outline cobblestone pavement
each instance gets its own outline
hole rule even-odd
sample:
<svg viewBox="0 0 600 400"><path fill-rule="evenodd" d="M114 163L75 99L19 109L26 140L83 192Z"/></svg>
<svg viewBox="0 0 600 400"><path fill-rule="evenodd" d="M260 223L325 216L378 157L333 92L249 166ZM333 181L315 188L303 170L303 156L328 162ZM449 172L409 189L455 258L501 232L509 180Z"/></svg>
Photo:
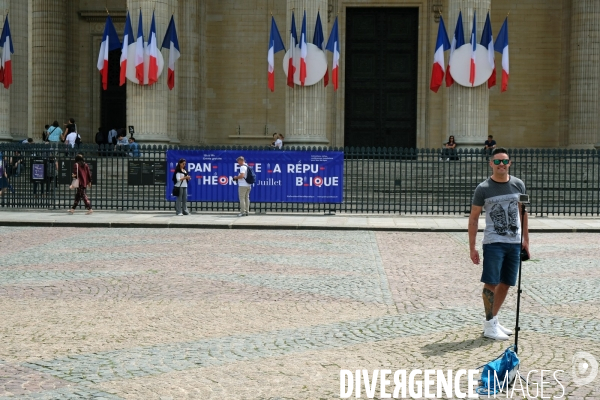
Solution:
<svg viewBox="0 0 600 400"><path fill-rule="evenodd" d="M481 299L480 268L468 260L467 233L416 233L400 232L170 229L40 228L0 227L0 399L333 399L340 399L340 370L473 369L491 360L511 343L493 341L482 337L483 310ZM600 235L593 233L545 233L532 236L532 261L524 264L519 349L522 374L531 372L532 394L540 378L534 370L563 370L557 375L569 399L600 399L600 374L593 382L579 387L573 380L573 356L582 350L600 358ZM500 316L505 326L515 326L516 290L511 290ZM551 378L545 386L545 396L561 396L561 387Z"/></svg>

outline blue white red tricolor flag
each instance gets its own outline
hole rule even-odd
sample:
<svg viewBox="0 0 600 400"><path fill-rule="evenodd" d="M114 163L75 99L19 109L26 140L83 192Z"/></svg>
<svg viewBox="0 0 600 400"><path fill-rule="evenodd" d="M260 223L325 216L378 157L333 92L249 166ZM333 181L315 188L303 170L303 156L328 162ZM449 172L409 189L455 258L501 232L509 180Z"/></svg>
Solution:
<svg viewBox="0 0 600 400"><path fill-rule="evenodd" d="M294 85L295 63L295 48L298 42L297 35L297 31L295 21L294 13L292 11L292 20L290 34L290 43L289 41L290 57L288 63L287 85L293 88L295 84Z"/></svg>
<svg viewBox="0 0 600 400"><path fill-rule="evenodd" d="M147 50L149 56L148 81L148 85L152 85L158 81L158 53L157 40L155 20L154 12L153 10L152 20L150 29L148 45Z"/></svg>
<svg viewBox="0 0 600 400"><path fill-rule="evenodd" d="M142 13L140 9L136 42L135 51L135 61L136 77L140 85L144 85L145 80L144 77L144 41L143 28Z"/></svg>
<svg viewBox="0 0 600 400"><path fill-rule="evenodd" d="M437 93L442 84L445 70L444 52L450 48L450 44L442 16L440 15L436 45L430 85L431 90Z"/></svg>
<svg viewBox="0 0 600 400"><path fill-rule="evenodd" d="M462 13L460 10L454 33L451 44L450 51L449 61L446 72L446 87L450 87L454 82L454 80L451 74L451 70L450 63L451 63L454 51L459 48L465 44L464 35L463 24Z"/></svg>
<svg viewBox="0 0 600 400"><path fill-rule="evenodd" d="M487 49L487 60L489 64L492 69L492 74L488 80L488 89L496 85L496 72L495 65L494 44L491 24L490 19L489 12L488 12L483 30L481 39L480 44Z"/></svg>
<svg viewBox="0 0 600 400"><path fill-rule="evenodd" d="M102 81L103 89L106 90L108 86L108 70L109 52L120 48L121 44L114 26L111 17L107 16L98 59L97 67L102 76Z"/></svg>
<svg viewBox="0 0 600 400"><path fill-rule="evenodd" d="M501 92L507 91L509 76L509 51L508 28L508 16L504 22L499 33L496 41L494 47L496 51L502 54L502 73Z"/></svg>
<svg viewBox="0 0 600 400"><path fill-rule="evenodd" d="M472 31L471 34L471 55L470 70L469 81L473 87L476 74L476 51L477 47L476 38L476 12L474 11Z"/></svg>
<svg viewBox="0 0 600 400"><path fill-rule="evenodd" d="M320 12L318 12L315 27L313 38L313 44L323 51L325 50L324 45L324 38L320 16ZM329 78L328 65L324 77L324 87L328 86Z"/></svg>
<svg viewBox="0 0 600 400"><path fill-rule="evenodd" d="M281 37L277 27L273 15L271 25L269 42L268 55L267 59L268 63L268 86L272 93L275 87L275 73L274 54L282 50L285 51L285 48Z"/></svg>
<svg viewBox="0 0 600 400"><path fill-rule="evenodd" d="M306 63L307 55L306 29L306 12L304 11L301 31L300 46L300 81L302 86L304 87L307 73L307 67Z"/></svg>
<svg viewBox="0 0 600 400"><path fill-rule="evenodd" d="M169 58L168 75L167 84L170 90L172 90L175 84L175 63L180 56L180 49L173 14L170 22L161 47L169 47Z"/></svg>
<svg viewBox="0 0 600 400"><path fill-rule="evenodd" d="M0 60L0 81L4 86L7 90L12 83L12 65L11 56L14 52L14 50L10 30L8 18L7 14L4 24L0 38L0 49L2 50L2 54Z"/></svg>
<svg viewBox="0 0 600 400"><path fill-rule="evenodd" d="M326 47L327 50L333 53L332 78L332 82L335 91L338 87L338 76L340 53L340 45L338 31L338 20L336 16L336 18L330 34Z"/></svg>
<svg viewBox="0 0 600 400"><path fill-rule="evenodd" d="M120 61L120 87L126 83L126 78L127 64L129 57L129 45L134 43L134 39L132 29L131 21L129 12L127 12L126 21L124 31L123 39L121 56Z"/></svg>

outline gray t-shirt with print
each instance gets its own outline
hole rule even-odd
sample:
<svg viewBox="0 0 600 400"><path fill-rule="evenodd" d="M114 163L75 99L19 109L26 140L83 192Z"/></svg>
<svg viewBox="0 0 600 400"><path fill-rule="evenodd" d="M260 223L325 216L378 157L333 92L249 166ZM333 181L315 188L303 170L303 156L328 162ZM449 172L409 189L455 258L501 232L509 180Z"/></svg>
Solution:
<svg viewBox="0 0 600 400"><path fill-rule="evenodd" d="M527 193L524 183L519 179L509 175L509 182L497 182L489 178L478 185L474 193L472 204L476 206L482 206L485 212L486 225L483 238L483 244L496 243L521 243L521 226L519 214L519 195Z"/></svg>

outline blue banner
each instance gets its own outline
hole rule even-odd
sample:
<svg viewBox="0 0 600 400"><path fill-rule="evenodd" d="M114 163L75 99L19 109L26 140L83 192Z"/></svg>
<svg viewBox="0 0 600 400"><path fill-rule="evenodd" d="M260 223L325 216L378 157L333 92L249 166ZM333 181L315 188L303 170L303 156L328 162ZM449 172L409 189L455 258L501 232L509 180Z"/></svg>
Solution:
<svg viewBox="0 0 600 400"><path fill-rule="evenodd" d="M251 202L291 202L314 203L343 203L343 152L333 151L311 151L209 150L202 151L194 150L167 150L167 200L174 201L175 197L171 196L173 185L172 177L178 161L182 158L187 161L187 170L192 179L188 183L188 201L211 201L238 202L237 182L231 179L239 174L239 167L236 158L243 155L247 164L255 170L256 182L252 186L250 197Z"/></svg>

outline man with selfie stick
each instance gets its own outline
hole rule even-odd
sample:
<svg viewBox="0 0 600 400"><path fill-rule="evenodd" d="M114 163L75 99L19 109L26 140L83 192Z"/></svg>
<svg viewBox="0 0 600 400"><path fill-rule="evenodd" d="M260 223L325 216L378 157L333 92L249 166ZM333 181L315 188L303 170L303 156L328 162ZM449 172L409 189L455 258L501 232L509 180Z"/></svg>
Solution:
<svg viewBox="0 0 600 400"><path fill-rule="evenodd" d="M522 249L529 256L528 218L525 210L521 218L519 211L519 200L521 195L526 193L525 185L521 180L508 174L511 163L507 150L503 148L497 148L493 150L489 164L492 170L491 177L479 184L474 193L468 227L470 254L471 259L474 264L480 264L480 256L475 246L479 219L482 210L485 209L485 225L483 241L483 269L480 281L484 283L482 295L485 311L484 336L497 340L507 340L512 331L502 326L498 321L498 313L511 286L515 286L519 269Z"/></svg>

